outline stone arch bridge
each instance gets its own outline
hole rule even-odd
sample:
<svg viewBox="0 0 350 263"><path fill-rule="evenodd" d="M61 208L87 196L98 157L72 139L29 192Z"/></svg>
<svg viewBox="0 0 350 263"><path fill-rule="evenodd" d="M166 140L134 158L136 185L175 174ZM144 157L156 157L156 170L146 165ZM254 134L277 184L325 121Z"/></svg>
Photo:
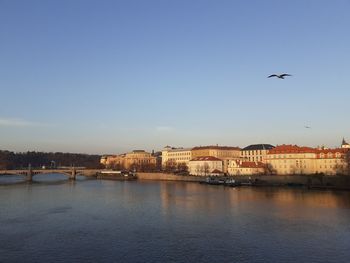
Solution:
<svg viewBox="0 0 350 263"><path fill-rule="evenodd" d="M101 171L102 170L94 169L77 169L73 168L69 169L34 169L28 168L30 169L14 170L0 170L0 175L25 175L27 181L32 181L34 176L38 174L51 174L56 173L66 175L71 180L76 180L76 176L79 175L91 177L97 177L97 176Z"/></svg>

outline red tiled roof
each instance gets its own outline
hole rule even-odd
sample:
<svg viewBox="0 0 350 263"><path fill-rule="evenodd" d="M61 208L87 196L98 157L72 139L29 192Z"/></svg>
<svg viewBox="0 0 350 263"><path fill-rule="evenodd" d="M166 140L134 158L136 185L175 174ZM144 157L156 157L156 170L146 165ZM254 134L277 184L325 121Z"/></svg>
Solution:
<svg viewBox="0 0 350 263"><path fill-rule="evenodd" d="M197 157L193 159L189 160L192 161L221 161L221 160L215 157L209 156L204 156L202 157Z"/></svg>
<svg viewBox="0 0 350 263"><path fill-rule="evenodd" d="M345 154L349 149L340 148L332 149L320 149L308 147L302 146L304 147L302 147L295 145L279 145L281 146L276 146L275 148L270 150L268 154L280 154L299 153L312 153L317 154L318 158L322 153L326 155L329 153L335 154L338 153Z"/></svg>
<svg viewBox="0 0 350 263"><path fill-rule="evenodd" d="M316 149L314 148L302 146L302 147L295 145L280 145L278 146L277 146L273 149L270 150L268 154L277 154L294 153L316 153Z"/></svg>
<svg viewBox="0 0 350 263"><path fill-rule="evenodd" d="M191 150L199 150L212 149L227 150L242 150L238 147L224 146L198 146L196 147L195 147Z"/></svg>
<svg viewBox="0 0 350 263"><path fill-rule="evenodd" d="M318 159L319 158L321 158L321 154L325 154L324 155L322 158L333 158L337 156L335 156L338 152L341 156L339 157L341 157L349 151L349 149L339 148L335 148L337 149L317 149L316 151ZM331 154L331 156L328 156L328 154Z"/></svg>
<svg viewBox="0 0 350 263"><path fill-rule="evenodd" d="M319 153L326 153L324 154L331 153L344 153L348 151L348 149L344 148L336 148L334 149L316 149L316 152Z"/></svg>
<svg viewBox="0 0 350 263"><path fill-rule="evenodd" d="M261 162L254 162L248 161L244 161L240 164L239 165L240 167L245 168L264 168L265 166L266 165Z"/></svg>

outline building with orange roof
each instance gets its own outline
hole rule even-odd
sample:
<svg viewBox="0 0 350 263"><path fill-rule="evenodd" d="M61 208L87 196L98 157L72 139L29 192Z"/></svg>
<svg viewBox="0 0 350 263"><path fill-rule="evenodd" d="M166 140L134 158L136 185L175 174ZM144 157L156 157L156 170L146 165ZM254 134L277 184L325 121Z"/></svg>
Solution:
<svg viewBox="0 0 350 263"><path fill-rule="evenodd" d="M274 146L270 144L253 144L246 147L241 150L241 157L250 161L257 162L261 162L266 163L266 157L269 151L274 148Z"/></svg>
<svg viewBox="0 0 350 263"><path fill-rule="evenodd" d="M266 166L267 165L261 162L246 161L240 160L231 160L229 161L228 170L228 174L231 175L255 175L264 174Z"/></svg>
<svg viewBox="0 0 350 263"><path fill-rule="evenodd" d="M345 154L347 149L338 148L334 149L319 148L315 148L293 145L280 145L269 151L266 158L267 164L273 169L276 174L286 175L303 174L313 174L320 173L328 175L342 174L346 170Z"/></svg>
<svg viewBox="0 0 350 263"><path fill-rule="evenodd" d="M190 160L188 164L189 172L191 175L202 176L207 176L220 173L220 172L223 173L223 162L221 159L211 156L200 156L202 157L197 157Z"/></svg>
<svg viewBox="0 0 350 263"><path fill-rule="evenodd" d="M269 151L266 158L266 161L275 172L277 174L285 175L288 174L312 174L315 172L315 168L316 150L310 147L302 147L295 145L279 145Z"/></svg>
<svg viewBox="0 0 350 263"><path fill-rule="evenodd" d="M321 173L329 175L341 174L345 174L347 170L347 165L345 156L349 150L348 148L325 149L316 149L315 173Z"/></svg>
<svg viewBox="0 0 350 263"><path fill-rule="evenodd" d="M209 146L204 146L194 147L191 152L192 152L192 158L207 156L211 156L219 159L223 161L223 172L227 174L227 169L229 160L234 159L240 159L241 151L242 150L238 147L226 146L213 145Z"/></svg>

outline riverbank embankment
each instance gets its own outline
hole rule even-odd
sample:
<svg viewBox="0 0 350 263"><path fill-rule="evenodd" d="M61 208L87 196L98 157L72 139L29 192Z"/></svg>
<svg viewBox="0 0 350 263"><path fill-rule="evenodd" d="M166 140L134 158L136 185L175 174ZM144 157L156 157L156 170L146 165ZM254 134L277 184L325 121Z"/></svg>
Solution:
<svg viewBox="0 0 350 263"><path fill-rule="evenodd" d="M137 175L138 179L143 180L156 180L175 181L179 181L196 182L204 181L205 177L197 176L185 176L172 174L164 173L137 173Z"/></svg>
<svg viewBox="0 0 350 263"><path fill-rule="evenodd" d="M238 181L243 182L253 182L255 186L302 186L310 188L328 189L343 190L350 190L350 176L338 175L334 176L316 175L257 175L253 176L235 176L229 177ZM163 173L138 173L137 175L138 179L143 180L155 180L176 181L193 182L197 182L204 181L206 177L202 176L185 176Z"/></svg>

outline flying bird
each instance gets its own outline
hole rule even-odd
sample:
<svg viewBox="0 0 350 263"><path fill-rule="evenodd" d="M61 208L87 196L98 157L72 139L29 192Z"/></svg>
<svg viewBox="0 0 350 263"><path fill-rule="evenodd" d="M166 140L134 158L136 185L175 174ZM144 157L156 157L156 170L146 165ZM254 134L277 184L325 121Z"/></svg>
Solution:
<svg viewBox="0 0 350 263"><path fill-rule="evenodd" d="M275 77L282 79L284 79L284 77L288 76L292 76L292 75L285 73L283 74L279 74L281 75L275 74L271 74L273 75L268 76L268 78Z"/></svg>
<svg viewBox="0 0 350 263"><path fill-rule="evenodd" d="M311 129L311 127L309 126L303 126L307 129Z"/></svg>

